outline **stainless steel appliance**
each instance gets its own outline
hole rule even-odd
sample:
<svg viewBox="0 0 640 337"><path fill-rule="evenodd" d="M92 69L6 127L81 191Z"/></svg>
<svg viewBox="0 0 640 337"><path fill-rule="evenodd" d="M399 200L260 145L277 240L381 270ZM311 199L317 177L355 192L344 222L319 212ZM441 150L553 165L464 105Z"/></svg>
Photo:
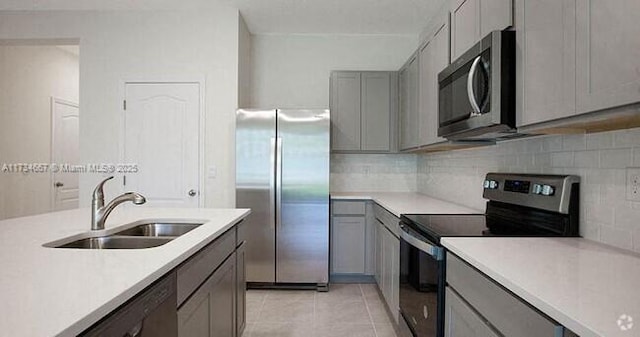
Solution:
<svg viewBox="0 0 640 337"><path fill-rule="evenodd" d="M236 138L236 207L251 208L252 212L240 229L247 239L247 280L249 286L316 286L320 289L325 289L328 282L329 232L329 133L330 119L328 110L254 110L245 109L237 111Z"/></svg>
<svg viewBox="0 0 640 337"><path fill-rule="evenodd" d="M486 177L483 196L488 200L485 213L468 215L432 215L426 214L402 215L401 220L400 283L400 312L413 337L444 337L444 312L446 267L444 249L440 243L442 237L460 236L464 237L485 236L490 237L519 236L550 236L555 237L578 236L579 196L579 177L566 175L542 175L489 173Z"/></svg>
<svg viewBox="0 0 640 337"><path fill-rule="evenodd" d="M494 31L488 35L466 52L438 75L439 89L439 124L438 135L453 140L496 140L521 136L515 133L515 31Z"/></svg>

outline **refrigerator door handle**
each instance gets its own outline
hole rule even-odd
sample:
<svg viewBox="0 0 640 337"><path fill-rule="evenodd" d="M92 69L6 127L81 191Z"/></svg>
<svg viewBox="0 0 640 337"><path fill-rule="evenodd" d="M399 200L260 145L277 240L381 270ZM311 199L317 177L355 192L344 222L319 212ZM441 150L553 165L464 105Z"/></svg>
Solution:
<svg viewBox="0 0 640 337"><path fill-rule="evenodd" d="M272 213L276 210L276 175L276 150L277 152L276 138L272 137L270 140L270 167L269 192L270 208ZM273 213L269 223L271 228L275 228L276 223L276 219Z"/></svg>
<svg viewBox="0 0 640 337"><path fill-rule="evenodd" d="M281 136L276 138L275 163L275 180L276 184L275 189L275 195L276 225L276 229L281 228L282 224L282 207L281 203L282 199L282 140Z"/></svg>

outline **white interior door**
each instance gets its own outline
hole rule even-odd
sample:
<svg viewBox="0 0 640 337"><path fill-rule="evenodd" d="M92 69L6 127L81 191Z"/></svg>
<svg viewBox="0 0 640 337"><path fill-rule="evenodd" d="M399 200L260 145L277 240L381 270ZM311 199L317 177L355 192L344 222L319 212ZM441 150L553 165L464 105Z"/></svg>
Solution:
<svg viewBox="0 0 640 337"><path fill-rule="evenodd" d="M125 134L124 151L126 164L137 164L138 172L126 174L124 190L137 191L147 198L147 205L159 207L198 207L200 195L199 190L199 141L200 89L198 83L127 83L125 90Z"/></svg>
<svg viewBox="0 0 640 337"><path fill-rule="evenodd" d="M52 116L53 120L52 129L52 163L61 164L68 164L75 165L79 163L79 109L78 104L56 98L52 98L51 102L52 106ZM79 208L79 173L63 172L63 169L52 173L53 189L53 210L56 211Z"/></svg>

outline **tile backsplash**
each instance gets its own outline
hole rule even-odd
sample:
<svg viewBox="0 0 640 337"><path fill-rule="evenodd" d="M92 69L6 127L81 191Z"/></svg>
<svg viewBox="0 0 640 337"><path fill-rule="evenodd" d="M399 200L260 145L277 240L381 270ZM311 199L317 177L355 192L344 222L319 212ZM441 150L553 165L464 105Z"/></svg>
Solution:
<svg viewBox="0 0 640 337"><path fill-rule="evenodd" d="M388 155L384 154L331 154L331 171L330 190L333 192L367 192L378 191L401 192L417 192L417 187L416 177L417 175L417 155L413 154L392 154Z"/></svg>
<svg viewBox="0 0 640 337"><path fill-rule="evenodd" d="M549 174L573 174L581 177L581 196L580 232L583 237L613 245L621 248L634 250L640 252L640 202L626 201L626 167L640 167L640 128L634 129L584 135L549 136L514 140L500 143L494 146L450 152L418 155L417 162L417 178L418 192L474 208L484 209L485 201L482 197L482 183L486 172L544 173Z"/></svg>

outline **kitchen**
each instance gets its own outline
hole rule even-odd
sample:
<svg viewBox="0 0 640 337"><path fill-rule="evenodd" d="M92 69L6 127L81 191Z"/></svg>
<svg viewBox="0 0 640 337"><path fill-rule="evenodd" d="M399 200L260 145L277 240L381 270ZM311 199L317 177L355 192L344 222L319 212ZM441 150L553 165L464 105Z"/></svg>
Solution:
<svg viewBox="0 0 640 337"><path fill-rule="evenodd" d="M638 279L638 204L635 198L635 167L640 167L640 133L638 129L638 74L637 5L632 1L614 5L588 0L555 2L462 0L420 4L383 1L373 8L361 2L294 5L283 2L267 5L249 1L225 1L220 4L192 1L146 5L61 2L47 4L9 1L0 8L0 39L3 47L44 43L79 46L80 163L122 163L122 115L125 83L160 82L198 82L201 106L199 180L193 187L199 208L244 208L236 202L236 110L240 108L331 109L332 132L328 190L332 198L329 246L332 278L328 292L276 291L291 294L289 301L272 290L248 290L245 336L311 334L298 323L263 314L269 298L316 310L315 304L324 295L367 303L373 293L389 315L381 326L368 305L368 319L351 324L363 335L382 336L390 327L404 337L402 310L397 293L400 259L400 222L402 214L485 213L485 181L496 181L501 189L507 180L536 185L538 181L527 177L486 179L489 172L579 176L579 239L442 238L445 249L466 266L492 282L565 334L589 336L634 336L633 317L640 315L632 287ZM438 136L438 75L490 32L505 29L515 34L515 84L510 86L515 100L515 127L528 137L493 140L446 140ZM50 319L21 334L10 316L44 320L48 311L11 301L3 310L2 330L13 335L78 335L147 286L209 244L241 218L250 219L255 213L228 213L213 227L214 213L145 213L145 206L118 206L106 225L107 231L139 219L209 220L207 224L164 246L149 249L149 256L135 257L115 270L125 271L139 264L150 266L121 283L134 283L107 289L85 309L47 302L58 312L68 312L67 319ZM22 296L43 283L18 278L22 274L65 281L51 270L14 269L17 238L47 244L88 231L90 217L51 233L20 232L21 217L49 211L44 208L28 214L1 208L4 227L2 264L11 272L3 285L12 290L17 280L24 284ZM522 335L508 331L460 286L451 287L467 311L467 325L476 329L475 335ZM79 178L79 205L88 211L93 190L105 174L81 174ZM152 205L153 195L115 179L105 184L106 200L131 189L144 194ZM349 91L345 106L336 106L336 81ZM61 251L52 255L51 265L82 256ZM23 193L20 183L7 184L7 172L1 178L2 190ZM376 280L377 262L388 261L391 274ZM241 255L240 227L230 254ZM349 322L324 335L356 335L345 331ZM366 89L379 90L370 96L378 103L367 106ZM4 157L3 165L30 161ZM388 118L365 119L369 110ZM301 315L302 326L318 317ZM448 336L464 336L470 333L447 330ZM171 253L175 256L153 257L152 251ZM478 67L476 80L489 74ZM110 283L96 276L96 286ZM387 101L389 109L381 109L380 99ZM0 200L8 200L12 194L3 192ZM445 316L441 324L455 327ZM50 221L41 215L39 226Z"/></svg>

